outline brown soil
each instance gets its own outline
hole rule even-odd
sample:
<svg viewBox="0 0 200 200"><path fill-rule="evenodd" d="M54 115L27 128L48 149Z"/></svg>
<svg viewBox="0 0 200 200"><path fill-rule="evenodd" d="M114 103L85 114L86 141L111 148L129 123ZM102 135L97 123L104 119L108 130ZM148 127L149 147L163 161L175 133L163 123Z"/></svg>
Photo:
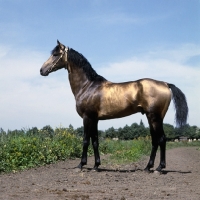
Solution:
<svg viewBox="0 0 200 200"><path fill-rule="evenodd" d="M148 159L146 156L141 162L124 165L117 165L101 164L99 172L95 172L88 168L93 166L93 157L89 158L88 165L84 168L82 172L75 172L74 167L79 163L79 159L73 160L69 160L62 162L21 172L0 175L0 199L5 200L58 200L68 199L71 200L81 200L94 199L107 200L144 199L169 199L177 200L181 199L192 200L200 200L200 151L193 147L187 148L179 148L167 150L167 167L162 174L154 173L147 174L142 170L147 163ZM158 164L158 158L156 161L156 168Z"/></svg>

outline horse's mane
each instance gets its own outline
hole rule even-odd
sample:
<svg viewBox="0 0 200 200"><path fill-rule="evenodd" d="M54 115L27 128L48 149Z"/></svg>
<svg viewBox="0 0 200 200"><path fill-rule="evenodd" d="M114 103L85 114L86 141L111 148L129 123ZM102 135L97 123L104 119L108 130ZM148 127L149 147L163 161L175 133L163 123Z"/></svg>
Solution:
<svg viewBox="0 0 200 200"><path fill-rule="evenodd" d="M72 62L77 66L81 68L82 68L85 73L87 77L90 81L103 81L107 80L103 77L97 74L95 70L94 70L89 62L83 55L71 48L69 48L68 52L67 56L68 54L68 60ZM58 44L51 52L52 55L57 52L60 48Z"/></svg>
<svg viewBox="0 0 200 200"><path fill-rule="evenodd" d="M83 55L71 48L70 48L68 52L68 60L73 62L74 63L79 67L82 68L85 73L87 77L90 81L103 81L107 80L103 77L97 74L95 70L94 70L89 62Z"/></svg>

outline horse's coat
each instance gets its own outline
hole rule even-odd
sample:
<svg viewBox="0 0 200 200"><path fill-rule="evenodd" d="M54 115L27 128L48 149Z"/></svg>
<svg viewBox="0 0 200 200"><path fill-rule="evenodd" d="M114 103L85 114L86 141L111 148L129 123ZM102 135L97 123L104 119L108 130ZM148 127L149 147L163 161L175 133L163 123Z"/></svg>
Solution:
<svg viewBox="0 0 200 200"><path fill-rule="evenodd" d="M172 97L174 101L176 112L175 118L177 125L181 126L187 123L188 109L185 95L175 85L164 82L151 79L142 79L135 81L120 83L113 83L98 75L84 56L74 50L64 46L58 41L58 45L52 50L50 58L44 63L40 71L41 75L46 76L50 73L59 69L64 68L68 70L69 82L76 101L76 109L78 113L83 119L84 128L83 151L81 161L78 167L80 168L87 163L87 152L91 137L95 158L95 162L94 169L97 169L100 164L100 159L98 147L99 146L98 137L98 120L103 120L124 117L139 112L146 115L149 123L152 140L152 150L149 162L144 170L148 171L153 167L157 149L159 145L161 152L160 164L156 170L161 171L166 165L165 157L166 145L166 139L163 128L163 120L168 109Z"/></svg>

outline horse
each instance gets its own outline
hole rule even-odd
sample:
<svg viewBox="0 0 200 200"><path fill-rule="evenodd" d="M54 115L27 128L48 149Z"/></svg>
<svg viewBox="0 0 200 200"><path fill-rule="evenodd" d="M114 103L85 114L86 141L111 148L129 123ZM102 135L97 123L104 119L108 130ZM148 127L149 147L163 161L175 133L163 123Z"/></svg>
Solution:
<svg viewBox="0 0 200 200"><path fill-rule="evenodd" d="M76 104L76 111L83 120L84 131L82 155L80 164L76 168L82 170L83 166L87 164L87 153L91 138L94 153L95 163L93 169L97 171L100 164L101 164L99 152L98 125L98 120L104 120L125 117L139 112L146 115L150 129L152 143L152 147L149 161L144 170L148 172L152 171L150 169L154 167L154 163L158 146L160 147L160 161L159 165L156 169L156 171L161 172L166 166L166 137L163 128L163 120L170 104L172 98L175 110L175 119L176 125L180 127L186 125L188 114L188 107L186 98L182 91L173 84L148 78L145 78L134 81L115 83L108 81L102 76L98 75L89 62L84 56L75 50L64 45L57 40L57 46L51 51L51 55L48 59L42 66L39 73L43 76L47 76L51 73L63 68L68 71L68 77L72 92L75 98Z"/></svg>

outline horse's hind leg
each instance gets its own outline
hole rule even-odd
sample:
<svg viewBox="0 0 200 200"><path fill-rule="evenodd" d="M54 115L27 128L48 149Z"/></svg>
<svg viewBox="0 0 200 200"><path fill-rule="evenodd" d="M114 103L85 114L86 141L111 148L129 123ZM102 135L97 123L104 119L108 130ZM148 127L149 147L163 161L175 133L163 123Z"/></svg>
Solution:
<svg viewBox="0 0 200 200"><path fill-rule="evenodd" d="M154 165L154 163L158 146L159 144L160 148L160 163L157 169L155 170L160 171L166 166L165 156L166 142L166 140L165 135L163 129L163 119L154 113L148 113L147 116L150 128L150 131L152 139L152 149L149 162L148 163L146 169L145 167L145 171L150 171L150 167L151 169Z"/></svg>
<svg viewBox="0 0 200 200"><path fill-rule="evenodd" d="M166 167L166 138L163 130L163 134L159 139L160 153L160 163L156 170L159 171L160 171L164 168Z"/></svg>
<svg viewBox="0 0 200 200"><path fill-rule="evenodd" d="M150 130L152 141L152 148L149 161L145 169L144 170L148 172L150 172L150 168L153 168L154 167L154 163L156 155L156 154L158 147L158 142L157 142L153 128L153 126L152 128L150 124Z"/></svg>

